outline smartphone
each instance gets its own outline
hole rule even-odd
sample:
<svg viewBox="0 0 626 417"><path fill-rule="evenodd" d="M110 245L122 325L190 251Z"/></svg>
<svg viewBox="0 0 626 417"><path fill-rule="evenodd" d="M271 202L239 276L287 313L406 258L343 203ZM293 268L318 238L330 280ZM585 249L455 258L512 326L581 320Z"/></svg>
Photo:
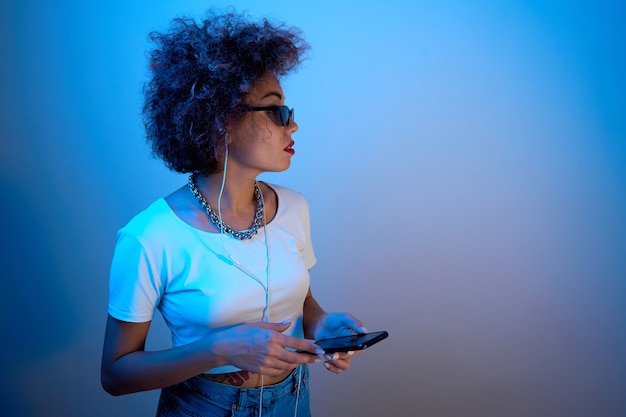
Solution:
<svg viewBox="0 0 626 417"><path fill-rule="evenodd" d="M327 353L344 352L362 350L367 348L375 344L388 337L388 331L378 331L369 333L361 334L332 338L318 340L315 343Z"/></svg>

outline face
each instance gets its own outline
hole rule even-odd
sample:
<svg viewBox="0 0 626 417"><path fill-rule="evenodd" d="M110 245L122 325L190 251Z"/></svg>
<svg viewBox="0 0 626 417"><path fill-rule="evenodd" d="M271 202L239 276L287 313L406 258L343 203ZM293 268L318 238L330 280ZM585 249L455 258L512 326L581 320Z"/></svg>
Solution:
<svg viewBox="0 0 626 417"><path fill-rule="evenodd" d="M243 169L249 169L256 175L261 172L276 172L286 170L290 165L290 160L295 152L293 148L294 142L291 136L299 128L295 120L290 120L287 126L281 126L281 117L278 112L270 110L248 111L236 120L229 124L229 169L233 164ZM244 99L244 104L252 108L284 105L284 93L277 78L271 74L260 77L253 85L251 89Z"/></svg>

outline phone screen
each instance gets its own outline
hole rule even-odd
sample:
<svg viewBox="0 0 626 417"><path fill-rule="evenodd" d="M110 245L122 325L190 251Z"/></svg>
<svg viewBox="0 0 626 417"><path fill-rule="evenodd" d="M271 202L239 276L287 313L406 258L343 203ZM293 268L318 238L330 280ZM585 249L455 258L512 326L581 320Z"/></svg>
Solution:
<svg viewBox="0 0 626 417"><path fill-rule="evenodd" d="M388 337L388 332L384 331L379 331L370 333L339 337L319 340L314 342L319 346L327 353L344 352L365 349L382 340Z"/></svg>

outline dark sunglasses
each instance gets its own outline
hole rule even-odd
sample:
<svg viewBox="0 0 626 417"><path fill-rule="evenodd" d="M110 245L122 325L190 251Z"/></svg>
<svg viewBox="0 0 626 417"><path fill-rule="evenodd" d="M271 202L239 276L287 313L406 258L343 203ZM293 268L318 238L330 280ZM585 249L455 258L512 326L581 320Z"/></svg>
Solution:
<svg viewBox="0 0 626 417"><path fill-rule="evenodd" d="M281 126L288 126L291 120L294 120L294 109L291 109L283 105L279 106L273 106L251 107L246 110L249 111L267 111L274 114L278 113L280 116L280 120Z"/></svg>

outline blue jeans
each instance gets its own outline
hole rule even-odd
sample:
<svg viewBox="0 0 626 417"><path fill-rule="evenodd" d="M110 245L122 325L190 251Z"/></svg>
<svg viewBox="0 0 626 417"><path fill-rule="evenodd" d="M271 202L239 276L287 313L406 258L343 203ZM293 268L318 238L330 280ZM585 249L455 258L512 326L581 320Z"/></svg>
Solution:
<svg viewBox="0 0 626 417"><path fill-rule="evenodd" d="M200 377L195 377L170 387L162 389L157 412L157 417L228 417L259 417L259 408L262 404L261 417L310 417L309 378L309 373L307 365L302 365L292 372L289 377L277 384L261 388L242 388L210 381ZM298 382L300 378L300 385L298 391ZM296 404L298 409L295 414Z"/></svg>

